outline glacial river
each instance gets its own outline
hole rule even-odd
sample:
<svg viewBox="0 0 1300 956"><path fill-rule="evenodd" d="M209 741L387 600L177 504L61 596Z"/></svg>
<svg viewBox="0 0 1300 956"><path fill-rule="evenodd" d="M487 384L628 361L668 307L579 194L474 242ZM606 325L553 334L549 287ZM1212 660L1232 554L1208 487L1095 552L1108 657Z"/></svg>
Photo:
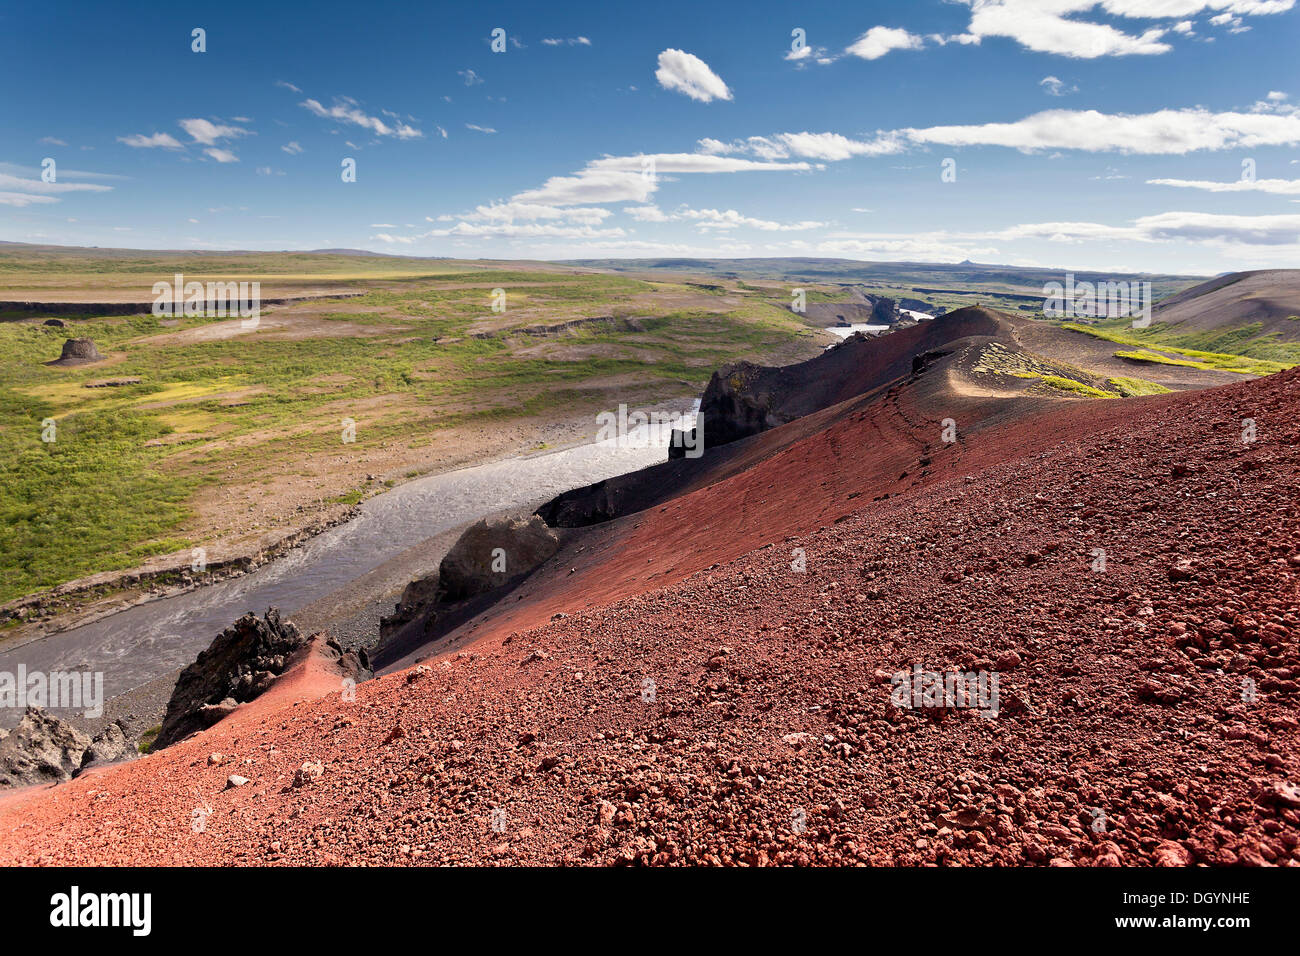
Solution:
<svg viewBox="0 0 1300 956"><path fill-rule="evenodd" d="M489 514L512 508L529 508L560 493L666 460L666 431L653 433L643 427L622 438L485 464L416 479L362 503L358 517L326 531L249 574L124 609L105 618L0 652L0 672L16 673L20 663L28 672L85 671L102 672L105 701L191 662L219 632L249 610L259 614L276 605L288 616L334 593L413 546ZM14 726L22 713L8 707L0 712L0 726Z"/></svg>

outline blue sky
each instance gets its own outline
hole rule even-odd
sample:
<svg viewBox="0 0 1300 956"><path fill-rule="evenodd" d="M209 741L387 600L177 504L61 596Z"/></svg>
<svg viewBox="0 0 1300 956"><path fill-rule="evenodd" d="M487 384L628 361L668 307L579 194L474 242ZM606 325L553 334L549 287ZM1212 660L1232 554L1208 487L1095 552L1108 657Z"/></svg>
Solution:
<svg viewBox="0 0 1300 956"><path fill-rule="evenodd" d="M1294 0L920 0L899 3L393 4L376 3L34 4L0 10L0 240L139 248L254 249L363 248L402 254L510 258L637 256L833 256L871 260L978 261L1056 267L1210 273L1250 267L1300 266L1300 15ZM192 52L192 29L206 31L206 52ZM341 163L355 159L356 182L342 182ZM41 180L45 159L54 159L54 183ZM497 28L505 32L504 53L492 49Z"/></svg>

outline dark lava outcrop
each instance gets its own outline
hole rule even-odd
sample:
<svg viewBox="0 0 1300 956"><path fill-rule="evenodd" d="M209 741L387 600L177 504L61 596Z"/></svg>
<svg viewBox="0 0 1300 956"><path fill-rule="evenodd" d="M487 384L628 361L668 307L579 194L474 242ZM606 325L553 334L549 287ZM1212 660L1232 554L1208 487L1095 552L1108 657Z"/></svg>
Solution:
<svg viewBox="0 0 1300 956"><path fill-rule="evenodd" d="M262 620L252 613L246 614L219 635L179 676L153 749L160 749L214 724L242 704L255 699L267 690L310 641L291 621L282 618L277 608L270 608ZM359 682L373 675L365 651L344 651L330 638L325 647L337 654L341 668Z"/></svg>
<svg viewBox="0 0 1300 956"><path fill-rule="evenodd" d="M436 606L464 601L496 589L532 570L557 552L559 545L558 536L538 514L525 517L483 518L466 530L443 559L437 573L416 580L407 585L393 615L382 618L380 638L386 638L408 622L427 611L431 622L437 613Z"/></svg>
<svg viewBox="0 0 1300 956"><path fill-rule="evenodd" d="M93 340L87 337L68 339L64 341L60 358L47 364L59 366L79 365L101 361L105 358L98 350Z"/></svg>
<svg viewBox="0 0 1300 956"><path fill-rule="evenodd" d="M472 597L500 586L516 576L532 569L555 553L558 548L558 536L536 514L523 518L483 519L468 528L444 558L439 569L439 594L442 601L456 601Z"/></svg>

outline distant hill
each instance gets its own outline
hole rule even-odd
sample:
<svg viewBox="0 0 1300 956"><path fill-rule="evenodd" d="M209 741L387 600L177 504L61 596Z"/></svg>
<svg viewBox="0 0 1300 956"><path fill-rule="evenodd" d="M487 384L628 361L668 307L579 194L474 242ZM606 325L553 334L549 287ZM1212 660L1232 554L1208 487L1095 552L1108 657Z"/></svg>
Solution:
<svg viewBox="0 0 1300 956"><path fill-rule="evenodd" d="M1153 313L1153 321L1167 324L1180 333L1246 331L1250 339L1271 337L1275 341L1300 343L1300 269L1264 270L1232 273L1211 279L1161 301Z"/></svg>
<svg viewBox="0 0 1300 956"><path fill-rule="evenodd" d="M833 258L778 257L732 259L673 258L568 260L563 264L622 272L663 272L712 275L736 279L798 280L826 283L853 283L916 293L921 299L947 293L967 294L982 291L1042 301L1044 283L1063 281L1066 272L1072 272L1077 282L1130 281L1150 281L1155 299L1179 292L1206 277L1190 275L1142 273L1116 273L975 263L875 262Z"/></svg>

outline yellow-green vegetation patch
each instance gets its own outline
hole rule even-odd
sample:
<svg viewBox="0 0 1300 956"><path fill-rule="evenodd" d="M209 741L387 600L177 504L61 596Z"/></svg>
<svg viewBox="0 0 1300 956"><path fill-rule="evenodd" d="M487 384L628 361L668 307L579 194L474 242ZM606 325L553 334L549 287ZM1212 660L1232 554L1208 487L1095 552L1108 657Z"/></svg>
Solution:
<svg viewBox="0 0 1300 956"><path fill-rule="evenodd" d="M1054 375L1045 375L1040 378L1044 385L1054 389L1093 398L1115 398L1120 397L1119 393L1107 391L1072 379Z"/></svg>
<svg viewBox="0 0 1300 956"><path fill-rule="evenodd" d="M1116 357L1163 364L1260 376L1271 374L1292 367L1296 362L1253 357L1247 353L1253 349L1268 348L1286 351L1285 347L1251 338L1251 329L1223 330L1209 337L1197 334L1176 334L1160 323L1143 329L1134 329L1130 326L1123 330L1064 321L1060 328L1085 334L1118 344L1139 347L1115 352ZM1219 352L1187 347L1186 342L1201 341L1220 343L1232 348L1232 352Z"/></svg>
<svg viewBox="0 0 1300 956"><path fill-rule="evenodd" d="M1106 383L1123 397L1133 397L1169 393L1173 391L1165 386L1145 379L1134 377L1110 377Z"/></svg>
<svg viewBox="0 0 1300 956"><path fill-rule="evenodd" d="M1187 367L1202 369L1209 369L1207 365L1197 362L1178 359L1145 349L1132 349L1128 350L1118 350L1114 353L1115 357L1158 364Z"/></svg>

